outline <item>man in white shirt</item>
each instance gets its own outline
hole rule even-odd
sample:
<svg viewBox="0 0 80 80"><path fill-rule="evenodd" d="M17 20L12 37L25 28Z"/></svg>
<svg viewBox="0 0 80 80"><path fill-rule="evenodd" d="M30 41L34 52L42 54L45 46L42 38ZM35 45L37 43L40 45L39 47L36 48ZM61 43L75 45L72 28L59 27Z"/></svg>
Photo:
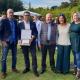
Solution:
<svg viewBox="0 0 80 80"><path fill-rule="evenodd" d="M18 37L20 41L21 39L21 30L27 30L25 29L31 30L31 38L29 42L30 42L30 46L24 45L21 46L24 57L25 65L25 70L24 68L23 73L26 73L30 71L30 65L29 54L29 50L31 52L32 60L32 65L33 71L36 77L37 76L38 78L39 75L37 69L37 64L36 51L36 40L38 32L37 33L36 24L34 22L30 21L30 13L28 12L24 12L23 18L24 18L23 22L22 22L18 24L19 31L18 34L19 32ZM29 34L24 34L27 35Z"/></svg>

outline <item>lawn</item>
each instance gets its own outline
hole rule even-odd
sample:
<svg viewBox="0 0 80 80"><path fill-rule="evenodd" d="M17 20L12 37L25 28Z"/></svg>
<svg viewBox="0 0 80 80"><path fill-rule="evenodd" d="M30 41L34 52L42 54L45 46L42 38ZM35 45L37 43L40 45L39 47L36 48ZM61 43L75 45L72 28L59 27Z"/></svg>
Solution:
<svg viewBox="0 0 80 80"><path fill-rule="evenodd" d="M11 70L11 52L9 52L7 62L7 71L8 75L5 80L75 80L75 76L72 75L72 73L70 73L66 75L53 73L50 68L49 63L49 58L47 55L47 69L46 74L45 72L42 76L41 74L40 77L35 77L32 71L32 67L31 70L29 73L23 74L22 73L22 72L24 68L24 60L23 55L21 49L18 49L17 59L18 57L17 62L17 69L21 72L19 73L13 73ZM41 53L37 51L37 56L38 66L38 70L40 73L41 69ZM71 54L71 63L73 61L73 57ZM0 54L0 60L1 58L1 52ZM56 52L55 54L55 60L56 58ZM0 69L1 71L1 66ZM0 80L3 80L3 79L1 79ZM30 58L31 60L31 57Z"/></svg>

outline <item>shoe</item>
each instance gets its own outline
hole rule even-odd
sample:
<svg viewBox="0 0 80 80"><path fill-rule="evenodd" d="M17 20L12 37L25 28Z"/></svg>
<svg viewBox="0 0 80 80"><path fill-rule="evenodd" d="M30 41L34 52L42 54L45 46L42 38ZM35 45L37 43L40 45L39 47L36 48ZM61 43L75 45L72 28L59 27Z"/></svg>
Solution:
<svg viewBox="0 0 80 80"><path fill-rule="evenodd" d="M39 73L37 72L38 71L34 72L34 75L37 77L39 77Z"/></svg>
<svg viewBox="0 0 80 80"><path fill-rule="evenodd" d="M79 79L80 79L80 70L77 70L76 78Z"/></svg>
<svg viewBox="0 0 80 80"><path fill-rule="evenodd" d="M75 66L73 74L74 75L78 74L77 73L77 68Z"/></svg>
<svg viewBox="0 0 80 80"><path fill-rule="evenodd" d="M11 72L19 73L19 71L15 68L11 70L13 71Z"/></svg>
<svg viewBox="0 0 80 80"><path fill-rule="evenodd" d="M7 75L7 73L2 73L1 76L2 79L5 79Z"/></svg>
<svg viewBox="0 0 80 80"><path fill-rule="evenodd" d="M31 70L29 69L24 69L22 73L24 74L25 73L29 72Z"/></svg>
<svg viewBox="0 0 80 80"><path fill-rule="evenodd" d="M46 70L42 70L40 74L44 74Z"/></svg>

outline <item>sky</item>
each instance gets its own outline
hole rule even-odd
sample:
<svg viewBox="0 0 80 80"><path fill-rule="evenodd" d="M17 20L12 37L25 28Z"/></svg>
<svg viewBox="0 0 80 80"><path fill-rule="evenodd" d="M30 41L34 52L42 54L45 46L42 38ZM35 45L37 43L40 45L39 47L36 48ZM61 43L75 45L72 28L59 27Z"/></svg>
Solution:
<svg viewBox="0 0 80 80"><path fill-rule="evenodd" d="M57 6L55 5L59 6L61 3L62 2L69 2L69 0L22 0L25 7L28 7L28 3L31 2L31 6L34 8L39 7L46 7Z"/></svg>

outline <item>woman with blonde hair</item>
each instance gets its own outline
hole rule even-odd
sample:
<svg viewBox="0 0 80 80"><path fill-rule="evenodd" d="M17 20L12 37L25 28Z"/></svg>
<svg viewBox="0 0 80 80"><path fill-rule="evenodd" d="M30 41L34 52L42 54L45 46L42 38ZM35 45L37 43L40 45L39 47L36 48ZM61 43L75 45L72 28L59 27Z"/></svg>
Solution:
<svg viewBox="0 0 80 80"><path fill-rule="evenodd" d="M74 54L74 59L75 69L75 73L77 78L80 78L80 18L79 20L80 16L79 12L74 12L72 15L72 22L70 28L70 38L72 50Z"/></svg>

